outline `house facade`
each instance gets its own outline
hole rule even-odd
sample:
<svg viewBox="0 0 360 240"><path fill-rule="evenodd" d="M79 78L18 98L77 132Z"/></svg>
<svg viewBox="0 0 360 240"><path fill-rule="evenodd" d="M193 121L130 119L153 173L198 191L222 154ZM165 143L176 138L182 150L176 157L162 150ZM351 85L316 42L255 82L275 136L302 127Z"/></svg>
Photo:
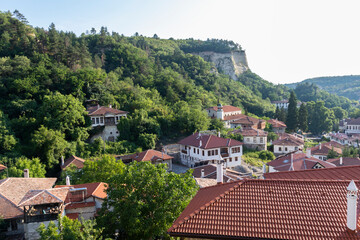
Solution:
<svg viewBox="0 0 360 240"><path fill-rule="evenodd" d="M91 118L92 128L96 128L98 129L97 133L92 136L91 140L101 137L105 141L115 141L119 134L116 124L120 121L121 118L126 117L128 112L116 109L111 106L107 107L97 104L95 105L88 105L87 110L89 117Z"/></svg>
<svg viewBox="0 0 360 240"><path fill-rule="evenodd" d="M266 121L245 115L243 115L238 117L240 118L229 123L231 128L235 128L239 127L244 128L263 129L265 129L266 125Z"/></svg>
<svg viewBox="0 0 360 240"><path fill-rule="evenodd" d="M212 135L208 135L196 133L187 137L179 142L180 148L180 157L181 163L187 166L191 167L195 167L212 163L215 163L217 160L222 159L225 161L224 166L227 167L233 167L241 164L241 157L243 152L242 143L233 139L227 139L219 137Z"/></svg>
<svg viewBox="0 0 360 240"><path fill-rule="evenodd" d="M272 127L273 131L276 133L285 133L286 127L287 127L285 123L276 119L271 119L267 121Z"/></svg>
<svg viewBox="0 0 360 240"><path fill-rule="evenodd" d="M265 150L267 150L267 132L264 131L260 129L248 128L240 128L242 129L237 129L231 132L231 133L236 134L240 134L244 137L243 138L244 147L260 151Z"/></svg>
<svg viewBox="0 0 360 240"><path fill-rule="evenodd" d="M345 128L345 133L348 134L360 134L360 118L355 118L357 119L351 119L347 121Z"/></svg>
<svg viewBox="0 0 360 240"><path fill-rule="evenodd" d="M332 150L336 152L339 155L343 154L342 153L342 145L334 141L330 141L330 142L320 144L311 148L310 147L311 155L314 157L321 160L326 161L330 151Z"/></svg>
<svg viewBox="0 0 360 240"><path fill-rule="evenodd" d="M299 150L304 148L304 140L302 139L289 134L285 134L287 133L280 135L279 139L276 140L272 142L274 150L273 149L275 157L276 156L289 153L290 152L298 151Z"/></svg>

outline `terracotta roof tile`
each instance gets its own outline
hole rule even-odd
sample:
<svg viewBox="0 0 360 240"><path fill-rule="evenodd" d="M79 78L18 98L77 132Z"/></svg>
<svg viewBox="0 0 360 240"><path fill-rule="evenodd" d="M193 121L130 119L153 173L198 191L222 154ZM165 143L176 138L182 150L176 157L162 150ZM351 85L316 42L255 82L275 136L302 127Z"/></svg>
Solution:
<svg viewBox="0 0 360 240"><path fill-rule="evenodd" d="M250 116L245 115L241 115L243 116L237 120L231 123L243 124L250 125L256 125L260 122L264 122L264 120L255 118Z"/></svg>
<svg viewBox="0 0 360 240"><path fill-rule="evenodd" d="M268 135L268 133L267 132L260 129L248 128L245 128L241 129L236 129L230 133L235 133L233 134L239 133L243 136L245 137L248 136L259 136L264 137Z"/></svg>
<svg viewBox="0 0 360 240"><path fill-rule="evenodd" d="M267 179L302 179L325 180L347 180L360 179L360 166L343 166L345 167L327 168L317 169L305 170L293 171L283 172L265 173L264 176Z"/></svg>
<svg viewBox="0 0 360 240"><path fill-rule="evenodd" d="M340 158L333 159L329 159L326 161L334 164L337 166L351 166L360 165L360 158L346 157L342 157L343 161L342 165L341 163L340 165Z"/></svg>
<svg viewBox="0 0 360 240"><path fill-rule="evenodd" d="M240 108L229 105L224 105L226 106L222 106L224 112L230 112L241 111L241 109ZM217 111L218 109L218 107L216 106L212 107L206 109L208 110L212 110Z"/></svg>
<svg viewBox="0 0 360 240"><path fill-rule="evenodd" d="M273 141L273 145L277 145L292 146L299 146L304 145L304 140L301 139L292 135L285 133L281 133L283 134L279 134L278 133L279 137L277 140Z"/></svg>
<svg viewBox="0 0 360 240"><path fill-rule="evenodd" d="M91 109L90 112L88 109L89 115L90 116L103 116L107 114L116 114L114 115L121 114L127 114L128 112L120 110L113 108L112 108L101 106L95 110Z"/></svg>
<svg viewBox="0 0 360 240"><path fill-rule="evenodd" d="M127 155L116 157L118 158L126 160L131 159L135 161L141 162L142 161L153 161L157 159L161 159L166 160L173 159L173 157L162 152L150 149L142 152L129 155Z"/></svg>
<svg viewBox="0 0 360 240"><path fill-rule="evenodd" d="M329 142L320 144L311 148L311 154L314 155L323 155L327 156L329 153L329 151L333 149L333 150L339 154L342 154L342 150L343 146L340 144L336 142L332 141ZM321 149L320 147L321 144Z"/></svg>
<svg viewBox="0 0 360 240"><path fill-rule="evenodd" d="M207 135L196 133L195 133L181 140L178 144L186 145L191 146L198 147L202 149L208 149L224 147L228 147L239 146L243 144L243 143L233 139L227 139L219 137L212 135Z"/></svg>
<svg viewBox="0 0 360 240"><path fill-rule="evenodd" d="M272 125L273 128L278 128L282 127L280 128L285 127L285 128L287 127L285 123L281 121L275 119L271 119L267 121L268 123Z"/></svg>
<svg viewBox="0 0 360 240"><path fill-rule="evenodd" d="M59 188L55 189L37 190L31 190L27 192L21 201L20 200L19 206L25 206L38 205L52 203L64 203L66 198L69 191L69 188Z"/></svg>
<svg viewBox="0 0 360 240"><path fill-rule="evenodd" d="M88 198L92 196L95 197L103 199L107 197L106 191L107 187L107 184L102 182L98 182L94 183L89 183L74 185L66 186L68 185L56 185L55 188L61 188L65 187L76 188L85 188L87 189L85 198Z"/></svg>
<svg viewBox="0 0 360 240"><path fill-rule="evenodd" d="M64 165L60 167L64 170L70 165L74 165L79 169L83 168L84 166L84 164L85 160L81 158L77 157L73 155L71 156L65 160Z"/></svg>
<svg viewBox="0 0 360 240"><path fill-rule="evenodd" d="M337 239L360 239L359 233L347 230L346 221L346 214L347 208L346 199L347 187L350 181L317 181L295 180L245 180L200 189L196 195L167 232L172 236L176 236L192 238L223 239Z"/></svg>

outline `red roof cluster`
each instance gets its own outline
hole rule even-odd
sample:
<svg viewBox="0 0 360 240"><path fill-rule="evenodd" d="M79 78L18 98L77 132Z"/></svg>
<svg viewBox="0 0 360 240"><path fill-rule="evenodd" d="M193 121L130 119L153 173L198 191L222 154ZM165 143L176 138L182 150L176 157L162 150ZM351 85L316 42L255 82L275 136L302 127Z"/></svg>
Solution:
<svg viewBox="0 0 360 240"><path fill-rule="evenodd" d="M231 123L239 124L250 125L256 125L260 123L258 122L264 122L264 120L255 118L250 116L244 115L242 113L242 117L237 120Z"/></svg>
<svg viewBox="0 0 360 240"><path fill-rule="evenodd" d="M216 239L345 239L360 239L358 232L348 230L346 219L347 204L346 200L347 188L350 181L328 181L290 180L261 180L246 180L227 183L200 189L193 199L168 231L171 236L178 237Z"/></svg>
<svg viewBox="0 0 360 240"><path fill-rule="evenodd" d="M305 153L304 153L300 151L296 152L292 152L285 155L283 155L268 163L267 164L267 165L272 167L277 171L292 171L309 169L320 168L329 168L336 167L336 165L313 157L307 157Z"/></svg>
<svg viewBox="0 0 360 240"><path fill-rule="evenodd" d="M347 125L360 125L360 117L355 119L349 119L351 120L347 121Z"/></svg>
<svg viewBox="0 0 360 240"><path fill-rule="evenodd" d="M229 105L224 105L226 106L222 106L223 111L226 112L230 112L241 111L241 109L240 108ZM214 107L207 108L207 110L212 110L216 111L218 110L218 106L214 106Z"/></svg>
<svg viewBox="0 0 360 240"><path fill-rule="evenodd" d="M99 106L95 106L87 109L89 116L103 116L107 114L115 114L113 115L122 114L126 114L129 112L124 111L109 107Z"/></svg>
<svg viewBox="0 0 360 240"><path fill-rule="evenodd" d="M207 135L198 133L194 133L178 142L178 144L197 147L203 149L208 149L224 147L231 147L243 145L243 143L233 139L227 139L219 137L212 135Z"/></svg>

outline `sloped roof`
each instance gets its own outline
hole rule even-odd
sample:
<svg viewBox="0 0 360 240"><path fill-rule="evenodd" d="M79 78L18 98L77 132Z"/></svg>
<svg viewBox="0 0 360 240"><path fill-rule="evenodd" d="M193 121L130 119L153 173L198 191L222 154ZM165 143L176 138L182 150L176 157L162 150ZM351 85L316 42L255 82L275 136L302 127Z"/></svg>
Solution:
<svg viewBox="0 0 360 240"><path fill-rule="evenodd" d="M347 230L346 219L347 206L346 201L347 187L350 181L316 181L294 180L246 180L228 183L200 189L196 195L168 231L171 236L187 237L191 238L224 239L322 239L360 239L359 233ZM356 186L360 187L359 181Z"/></svg>
<svg viewBox="0 0 360 240"><path fill-rule="evenodd" d="M248 128L245 128L241 129L236 129L230 133L235 133L233 134L239 133L243 136L245 137L248 136L259 136L264 137L268 135L268 133L267 132L260 129Z"/></svg>
<svg viewBox="0 0 360 240"><path fill-rule="evenodd" d="M74 165L79 169L83 168L84 166L84 164L85 160L76 156L73 155L71 156L65 160L64 165L60 167L64 170L70 165Z"/></svg>
<svg viewBox="0 0 360 240"><path fill-rule="evenodd" d="M329 159L326 161L334 164L337 166L351 166L360 165L360 158L356 157L357 158L349 157L342 157L343 161L342 165L340 165L340 158L333 159Z"/></svg>
<svg viewBox="0 0 360 240"><path fill-rule="evenodd" d="M124 159L131 159L135 161L141 162L142 161L153 161L157 159L167 160L172 159L173 159L173 157L157 150L150 149L142 152L129 155L121 156L117 158Z"/></svg>
<svg viewBox="0 0 360 240"><path fill-rule="evenodd" d="M320 160L316 158L312 157L307 157L305 153L301 152L292 152L281 156L272 161L267 163L268 166L272 166L275 170L280 171L293 171L300 170L311 169L318 165L319 163L322 167L326 168L330 168L335 167L337 166L335 164ZM291 161L291 154L293 157L293 161Z"/></svg>
<svg viewBox="0 0 360 240"><path fill-rule="evenodd" d="M281 121L275 119L271 119L267 121L270 125L271 124L273 128L277 128L284 127L286 128L287 127L285 123Z"/></svg>
<svg viewBox="0 0 360 240"><path fill-rule="evenodd" d="M267 179L297 179L320 180L347 180L360 179L360 166L345 166L341 167L329 168L315 169L305 170L293 171L281 172L265 173L264 176Z"/></svg>
<svg viewBox="0 0 360 240"><path fill-rule="evenodd" d="M240 119L236 120L233 122L231 123L248 125L250 124L251 125L256 125L260 122L264 122L264 120L255 118L250 116L244 115Z"/></svg>
<svg viewBox="0 0 360 240"><path fill-rule="evenodd" d="M241 111L241 109L240 108L229 105L224 105L226 106L222 106L224 112L228 112ZM218 110L218 106L214 106L214 107L207 108L206 110L212 110L216 111Z"/></svg>
<svg viewBox="0 0 360 240"><path fill-rule="evenodd" d="M104 199L107 197L106 191L107 187L107 184L102 182L96 182L94 183L89 183L73 185L67 186L69 185L56 185L55 188L59 188L68 187L75 189L76 188L85 188L87 189L85 198L91 197L91 196L99 198ZM65 201L68 202L68 201L69 200Z"/></svg>
<svg viewBox="0 0 360 240"><path fill-rule="evenodd" d="M1 171L7 168L7 167L1 164L0 165L0 171Z"/></svg>
<svg viewBox="0 0 360 240"><path fill-rule="evenodd" d="M349 119L351 120L347 121L347 125L360 125L360 117L355 119Z"/></svg>
<svg viewBox="0 0 360 240"><path fill-rule="evenodd" d="M127 114L128 112L120 110L113 108L101 106L96 109L92 109L89 111L88 109L89 114L87 115L92 116L103 116L107 114L115 114L113 115L122 114Z"/></svg>
<svg viewBox="0 0 360 240"><path fill-rule="evenodd" d="M327 156L329 153L329 151L333 149L336 153L341 154L342 154L342 149L341 149L343 146L336 142L332 141L331 142L325 143L323 143L319 145L315 146L311 148L311 154L314 155L323 155ZM321 145L321 149L320 147Z"/></svg>
<svg viewBox="0 0 360 240"><path fill-rule="evenodd" d="M191 146L198 147L202 149L208 149L224 147L230 147L243 145L243 143L233 139L227 139L219 137L212 135L207 135L196 133L195 133L178 142L178 144L186 145Z"/></svg>
<svg viewBox="0 0 360 240"><path fill-rule="evenodd" d="M21 201L20 200L19 206L28 206L45 204L52 203L61 203L65 202L65 200L69 191L69 188L59 188L55 189L37 190L31 190L26 194L25 195Z"/></svg>
<svg viewBox="0 0 360 240"><path fill-rule="evenodd" d="M243 117L247 115L241 114L235 114L237 115L232 115L224 116L223 119L224 121L233 120L237 120L243 118L245 118Z"/></svg>
<svg viewBox="0 0 360 240"><path fill-rule="evenodd" d="M216 185L217 184L217 180L216 179L208 178L195 178L196 182L199 186L201 188L212 186Z"/></svg>
<svg viewBox="0 0 360 240"><path fill-rule="evenodd" d="M23 210L18 207L19 204L25 195L27 193L31 190L42 190L51 188L55 184L56 178L7 178L0 181L0 216L5 219L13 218L15 217L19 217L23 214Z"/></svg>
<svg viewBox="0 0 360 240"><path fill-rule="evenodd" d="M282 134L279 134L279 138L277 140L273 141L273 145L293 146L297 146L304 145L304 141L301 139L292 135L285 133Z"/></svg>

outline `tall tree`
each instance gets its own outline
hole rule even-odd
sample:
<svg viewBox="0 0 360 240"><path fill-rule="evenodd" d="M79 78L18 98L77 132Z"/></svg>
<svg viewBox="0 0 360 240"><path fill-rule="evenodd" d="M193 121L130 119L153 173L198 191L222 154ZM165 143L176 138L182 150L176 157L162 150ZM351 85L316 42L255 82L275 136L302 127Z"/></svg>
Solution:
<svg viewBox="0 0 360 240"><path fill-rule="evenodd" d="M153 239L156 237L167 237L166 232L173 222L180 214L198 189L190 171L180 175L167 171L164 164L155 165L148 162L135 162L126 166L124 172L116 175L109 182L107 193L108 197L103 204L99 221L100 226L106 226L106 230L109 237L114 237L118 230L122 239ZM108 209L114 209L109 212Z"/></svg>
<svg viewBox="0 0 360 240"><path fill-rule="evenodd" d="M299 128L304 132L306 132L308 129L308 114L307 109L304 103L302 103L299 109L299 114L298 118Z"/></svg>
<svg viewBox="0 0 360 240"><path fill-rule="evenodd" d="M297 103L297 99L293 90L290 95L289 101L288 110L286 121L287 129L290 131L295 131L297 127L298 123L298 114Z"/></svg>

